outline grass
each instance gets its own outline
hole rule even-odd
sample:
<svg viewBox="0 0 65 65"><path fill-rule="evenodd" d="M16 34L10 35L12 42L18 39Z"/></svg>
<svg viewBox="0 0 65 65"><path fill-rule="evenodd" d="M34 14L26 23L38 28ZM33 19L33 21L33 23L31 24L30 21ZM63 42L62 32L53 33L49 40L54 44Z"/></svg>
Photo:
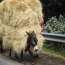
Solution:
<svg viewBox="0 0 65 65"><path fill-rule="evenodd" d="M43 46L43 50L46 52L48 52L52 54L60 55L64 57L65 57L65 48L52 46L50 48L48 42L45 42Z"/></svg>

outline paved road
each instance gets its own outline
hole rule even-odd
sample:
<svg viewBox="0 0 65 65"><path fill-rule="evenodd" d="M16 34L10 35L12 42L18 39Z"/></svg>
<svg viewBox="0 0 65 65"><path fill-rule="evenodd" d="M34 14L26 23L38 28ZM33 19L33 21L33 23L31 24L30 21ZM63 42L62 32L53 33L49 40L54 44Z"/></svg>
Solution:
<svg viewBox="0 0 65 65"><path fill-rule="evenodd" d="M32 59L28 56L26 56L24 57L25 61L18 62L18 60L14 60L9 57L5 56L4 56L0 54L0 65L32 65L33 64Z"/></svg>
<svg viewBox="0 0 65 65"><path fill-rule="evenodd" d="M25 65L12 60L1 55L0 56L0 65Z"/></svg>

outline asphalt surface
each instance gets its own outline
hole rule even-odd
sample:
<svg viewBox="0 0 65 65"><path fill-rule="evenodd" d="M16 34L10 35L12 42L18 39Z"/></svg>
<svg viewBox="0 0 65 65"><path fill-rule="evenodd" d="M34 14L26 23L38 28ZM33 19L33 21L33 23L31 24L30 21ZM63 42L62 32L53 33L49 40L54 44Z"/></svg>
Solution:
<svg viewBox="0 0 65 65"><path fill-rule="evenodd" d="M24 65L19 63L18 62L14 61L11 59L7 57L0 55L0 65Z"/></svg>

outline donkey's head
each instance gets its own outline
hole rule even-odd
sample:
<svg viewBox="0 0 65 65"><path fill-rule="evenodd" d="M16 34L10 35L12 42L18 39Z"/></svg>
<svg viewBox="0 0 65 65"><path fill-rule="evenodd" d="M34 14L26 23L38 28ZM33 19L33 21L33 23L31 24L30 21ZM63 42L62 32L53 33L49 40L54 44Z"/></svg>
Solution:
<svg viewBox="0 0 65 65"><path fill-rule="evenodd" d="M36 34L33 30L32 32L26 32L28 36L27 41L27 49L30 53L32 55L37 55L38 50L39 50L37 46L37 42L38 42Z"/></svg>

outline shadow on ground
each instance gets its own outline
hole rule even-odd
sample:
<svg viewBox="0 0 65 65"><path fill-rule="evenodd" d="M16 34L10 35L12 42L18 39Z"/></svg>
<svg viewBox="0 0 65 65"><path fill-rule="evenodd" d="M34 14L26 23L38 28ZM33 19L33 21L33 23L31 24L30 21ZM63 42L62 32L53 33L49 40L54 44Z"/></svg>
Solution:
<svg viewBox="0 0 65 65"><path fill-rule="evenodd" d="M24 55L24 57L22 61L19 63L26 65L65 65L65 60L64 60L60 58L54 57L47 54L40 54L38 58L33 58L28 55ZM18 61L17 59L16 61Z"/></svg>

